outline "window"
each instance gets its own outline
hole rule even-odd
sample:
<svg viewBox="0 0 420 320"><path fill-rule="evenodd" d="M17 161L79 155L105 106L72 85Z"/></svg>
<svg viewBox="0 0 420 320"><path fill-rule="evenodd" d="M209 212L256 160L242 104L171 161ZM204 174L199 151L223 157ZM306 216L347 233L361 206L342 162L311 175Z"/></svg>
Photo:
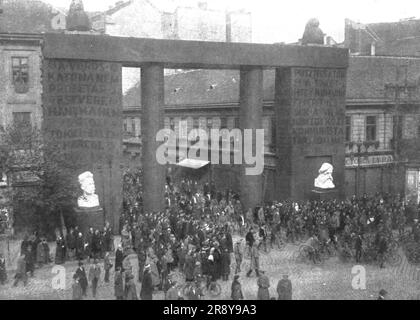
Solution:
<svg viewBox="0 0 420 320"><path fill-rule="evenodd" d="M134 136L136 133L136 120L135 118L131 118L131 132Z"/></svg>
<svg viewBox="0 0 420 320"><path fill-rule="evenodd" d="M240 121L239 117L235 117L234 124L234 125L236 129L240 129Z"/></svg>
<svg viewBox="0 0 420 320"><path fill-rule="evenodd" d="M128 130L128 120L126 119L124 119L123 124L123 128L125 134Z"/></svg>
<svg viewBox="0 0 420 320"><path fill-rule="evenodd" d="M351 140L351 131L352 127L351 124L352 120L351 116L346 116L345 121L345 140L346 142L350 142Z"/></svg>
<svg viewBox="0 0 420 320"><path fill-rule="evenodd" d="M366 141L376 141L376 133L377 121L377 117L375 116L367 116L366 119Z"/></svg>
<svg viewBox="0 0 420 320"><path fill-rule="evenodd" d="M228 122L226 117L222 117L221 120L220 129L227 129L228 127Z"/></svg>
<svg viewBox="0 0 420 320"><path fill-rule="evenodd" d="M14 112L13 115L13 123L15 127L20 128L27 127L31 127L31 113L29 112Z"/></svg>
<svg viewBox="0 0 420 320"><path fill-rule="evenodd" d="M29 71L28 58L26 57L12 57L12 68L13 84L15 88L15 92L18 93L24 93L28 92L29 88Z"/></svg>
<svg viewBox="0 0 420 320"><path fill-rule="evenodd" d="M401 140L403 136L403 129L402 131L403 125L403 117L401 116L394 116L393 119L393 134L394 140Z"/></svg>
<svg viewBox="0 0 420 320"><path fill-rule="evenodd" d="M277 139L276 134L276 118L275 116L271 118L271 133L272 137L271 139L271 143L272 151L275 147L275 144Z"/></svg>

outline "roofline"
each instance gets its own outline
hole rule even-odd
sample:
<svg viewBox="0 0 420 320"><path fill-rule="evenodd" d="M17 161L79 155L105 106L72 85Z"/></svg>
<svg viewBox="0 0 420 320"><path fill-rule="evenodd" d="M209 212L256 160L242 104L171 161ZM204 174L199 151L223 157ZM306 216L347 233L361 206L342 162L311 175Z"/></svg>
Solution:
<svg viewBox="0 0 420 320"><path fill-rule="evenodd" d="M354 58L362 58L381 59L387 59L406 60L420 60L420 56L404 56L386 55L377 55L373 56L367 55L351 55L349 56L350 60ZM350 71L350 68L349 69Z"/></svg>
<svg viewBox="0 0 420 320"><path fill-rule="evenodd" d="M6 42L19 43L32 44L33 46L37 46L41 47L41 45L43 41L43 36L42 34L32 33L0 33L0 42Z"/></svg>
<svg viewBox="0 0 420 320"><path fill-rule="evenodd" d="M192 108L196 110L203 109L211 109L222 108L226 109L231 108L235 109L239 108L239 101L235 102L208 103L194 104L169 104L164 106L164 111L172 111ZM346 99L346 108L358 107L367 106L365 107L374 106L391 107L395 105L395 101L387 99L354 99L348 98L350 99ZM141 113L143 109L139 106L133 106L125 107L124 105L123 110L124 113L135 112ZM274 106L275 102L274 100L263 100L263 108L269 108ZM399 104L408 106L411 105L420 104L420 100L415 100L408 102L402 102Z"/></svg>

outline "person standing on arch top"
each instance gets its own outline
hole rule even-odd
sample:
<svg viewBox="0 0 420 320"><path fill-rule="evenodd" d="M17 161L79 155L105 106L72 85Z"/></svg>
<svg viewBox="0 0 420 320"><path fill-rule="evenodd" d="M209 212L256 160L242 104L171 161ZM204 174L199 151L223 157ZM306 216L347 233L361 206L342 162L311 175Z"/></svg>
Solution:
<svg viewBox="0 0 420 320"><path fill-rule="evenodd" d="M319 27L320 24L318 19L314 18L311 18L307 23L305 27L305 30L301 41L302 45L314 44L319 45L324 45L324 34L322 30Z"/></svg>

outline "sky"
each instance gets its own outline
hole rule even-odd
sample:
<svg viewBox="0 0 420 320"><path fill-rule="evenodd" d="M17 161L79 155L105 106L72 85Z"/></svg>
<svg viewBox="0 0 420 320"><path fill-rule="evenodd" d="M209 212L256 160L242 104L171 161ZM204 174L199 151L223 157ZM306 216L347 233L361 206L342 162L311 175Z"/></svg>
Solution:
<svg viewBox="0 0 420 320"><path fill-rule="evenodd" d="M344 41L344 22L345 18L364 23L397 21L409 18L420 17L420 0L294 0L207 0L209 7L222 9L227 8L244 8L252 13L253 33L253 42L264 43L284 42L288 43L297 41L302 36L305 24L311 18L319 18L320 26L324 33L333 37L335 41L340 42ZM117 0L84 0L85 11L102 11L113 5ZM71 0L43 0L54 6L68 8ZM183 5L194 5L197 0L164 0L165 2L175 1ZM149 0L152 2L156 1L161 2L162 0Z"/></svg>

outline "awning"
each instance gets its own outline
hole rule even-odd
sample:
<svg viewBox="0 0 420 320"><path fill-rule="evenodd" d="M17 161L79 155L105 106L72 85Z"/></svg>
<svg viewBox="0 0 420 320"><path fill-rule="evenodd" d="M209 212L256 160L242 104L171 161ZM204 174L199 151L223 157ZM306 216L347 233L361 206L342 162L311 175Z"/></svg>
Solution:
<svg viewBox="0 0 420 320"><path fill-rule="evenodd" d="M195 169L199 169L209 164L211 162L202 160L194 159L189 159L187 158L181 161L182 162L177 163L178 166Z"/></svg>

